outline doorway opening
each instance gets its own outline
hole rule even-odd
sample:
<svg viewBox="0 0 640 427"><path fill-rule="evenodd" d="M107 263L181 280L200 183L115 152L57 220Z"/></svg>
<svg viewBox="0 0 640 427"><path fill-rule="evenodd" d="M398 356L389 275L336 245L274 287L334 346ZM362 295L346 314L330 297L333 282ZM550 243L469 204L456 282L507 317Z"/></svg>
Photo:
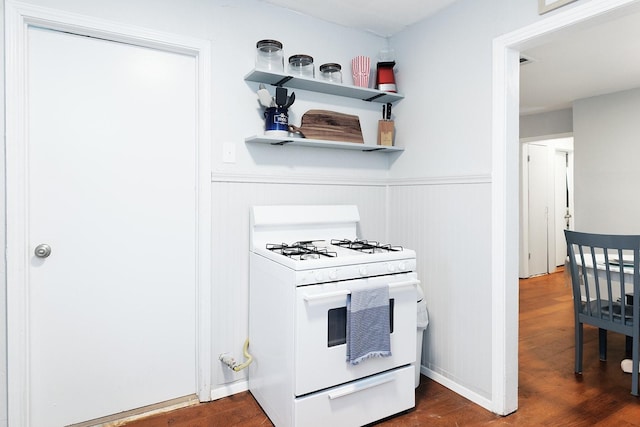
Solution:
<svg viewBox="0 0 640 427"><path fill-rule="evenodd" d="M519 55L522 50L581 29L622 16L640 4L639 0L591 0L539 21L529 26L494 39L493 48L493 98L492 179L492 328L494 332L492 339L492 392L493 412L505 415L515 411L518 406L518 324L519 216L519 127L518 123L519 101Z"/></svg>
<svg viewBox="0 0 640 427"><path fill-rule="evenodd" d="M555 272L559 266L564 266L566 247L563 230L573 228L574 207L573 196L573 136L540 139L527 139L521 141L520 171L520 248L519 277L524 278Z"/></svg>

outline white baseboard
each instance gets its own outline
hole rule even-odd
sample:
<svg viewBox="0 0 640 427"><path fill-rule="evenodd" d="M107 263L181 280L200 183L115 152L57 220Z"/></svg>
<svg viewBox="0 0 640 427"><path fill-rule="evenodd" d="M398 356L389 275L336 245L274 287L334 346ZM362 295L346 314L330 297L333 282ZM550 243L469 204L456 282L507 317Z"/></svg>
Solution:
<svg viewBox="0 0 640 427"><path fill-rule="evenodd" d="M211 394L211 400L217 400L238 393L248 390L248 380L243 380L228 384L223 385L212 389Z"/></svg>
<svg viewBox="0 0 640 427"><path fill-rule="evenodd" d="M468 389L454 382L450 379L436 372L429 369L422 365L420 370L422 374L444 386L456 393L462 396L476 404L492 412L492 401L481 395Z"/></svg>

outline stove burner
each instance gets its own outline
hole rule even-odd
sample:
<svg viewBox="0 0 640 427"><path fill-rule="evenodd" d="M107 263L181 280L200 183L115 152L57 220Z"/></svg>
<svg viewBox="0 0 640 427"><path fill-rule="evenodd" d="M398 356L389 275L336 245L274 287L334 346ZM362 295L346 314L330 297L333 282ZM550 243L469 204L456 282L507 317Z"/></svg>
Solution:
<svg viewBox="0 0 640 427"><path fill-rule="evenodd" d="M359 239L353 240L346 239L338 240L331 240L331 244L342 247L367 253L383 253L401 251L404 249L400 246L392 246L388 244L383 245L378 242L374 241L360 240Z"/></svg>
<svg viewBox="0 0 640 427"><path fill-rule="evenodd" d="M301 241L288 245L284 243L280 244L266 244L267 249L294 259L304 260L319 259L322 257L335 257L338 255L334 252L330 252L325 248L317 248L313 243L313 241Z"/></svg>

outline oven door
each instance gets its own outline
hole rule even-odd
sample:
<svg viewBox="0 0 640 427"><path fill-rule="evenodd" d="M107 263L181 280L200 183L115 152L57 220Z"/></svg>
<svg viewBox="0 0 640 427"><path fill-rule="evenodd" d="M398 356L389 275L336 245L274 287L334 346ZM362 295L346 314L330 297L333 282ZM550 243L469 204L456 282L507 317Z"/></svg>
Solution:
<svg viewBox="0 0 640 427"><path fill-rule="evenodd" d="M416 362L416 312L417 294L416 287L419 283L415 272L297 287L296 292L295 359L295 395L299 396L384 371ZM391 333L390 338L392 356L386 357L376 357L364 360L357 365L352 365L347 362L346 347L346 305L350 289L389 284Z"/></svg>

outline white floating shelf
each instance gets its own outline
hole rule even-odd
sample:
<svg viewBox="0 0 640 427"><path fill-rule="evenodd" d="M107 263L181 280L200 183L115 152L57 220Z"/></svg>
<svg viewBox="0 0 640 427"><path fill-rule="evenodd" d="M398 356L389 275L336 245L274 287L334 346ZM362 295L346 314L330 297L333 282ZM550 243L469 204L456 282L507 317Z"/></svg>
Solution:
<svg viewBox="0 0 640 427"><path fill-rule="evenodd" d="M245 80L279 86L316 92L381 103L392 103L403 99L404 95L398 93L386 92L373 89L344 84L334 83L312 78L308 78L279 73L258 70L254 69L244 77Z"/></svg>
<svg viewBox="0 0 640 427"><path fill-rule="evenodd" d="M285 145L309 147L354 150L368 152L383 152L387 153L394 152L401 152L405 149L392 146L369 145L357 143L311 139L295 137L278 137L263 135L265 136L253 136L245 139L245 143L256 143L272 145Z"/></svg>

